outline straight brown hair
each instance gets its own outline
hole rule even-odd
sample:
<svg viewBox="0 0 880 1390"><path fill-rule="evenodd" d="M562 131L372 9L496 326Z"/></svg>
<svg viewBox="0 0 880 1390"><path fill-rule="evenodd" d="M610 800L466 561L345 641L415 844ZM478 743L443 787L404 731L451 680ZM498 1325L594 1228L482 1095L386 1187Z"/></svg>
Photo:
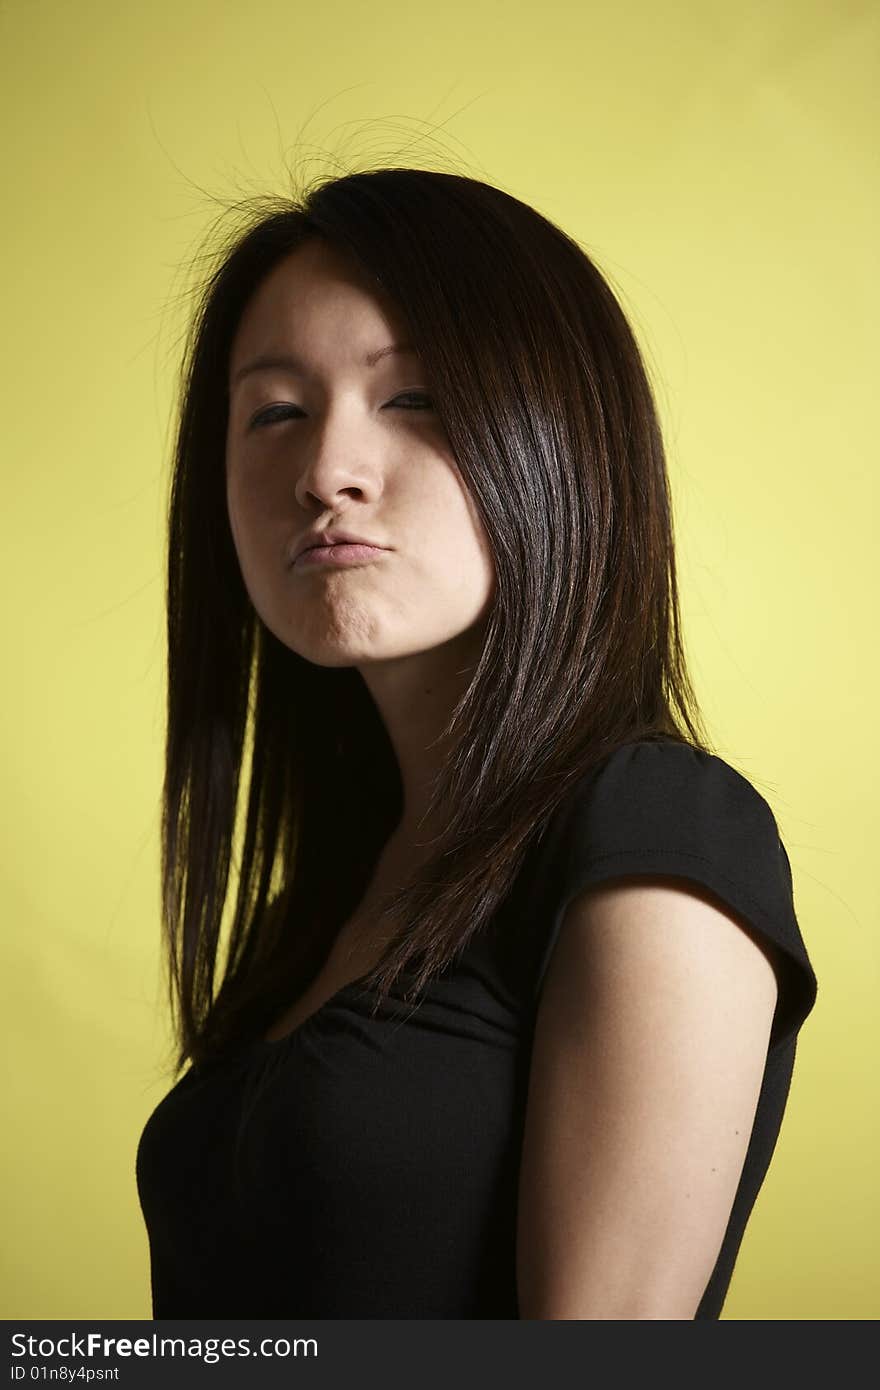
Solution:
<svg viewBox="0 0 880 1390"><path fill-rule="evenodd" d="M353 257L396 304L430 379L434 406L490 540L498 582L479 660L449 722L455 750L435 783L432 807L443 808L447 823L428 860L390 903L394 939L366 983L380 1000L396 982L412 1000L498 910L532 847L573 785L619 746L635 739L673 739L712 752L689 677L681 635L669 483L655 403L636 338L609 284L579 244L536 210L495 186L460 174L385 166L323 180L295 197L255 199L201 287L183 355L168 522L167 621L167 733L162 810L162 914L177 1069L217 1057L289 999L298 970L306 979L364 892L379 852L403 811L399 769L382 721L356 668L319 668L280 643L259 618L244 587L229 525L224 481L230 345L248 299L280 260L315 236ZM237 891L230 872L240 800L245 802ZM234 910L218 977L223 914L230 899Z"/></svg>

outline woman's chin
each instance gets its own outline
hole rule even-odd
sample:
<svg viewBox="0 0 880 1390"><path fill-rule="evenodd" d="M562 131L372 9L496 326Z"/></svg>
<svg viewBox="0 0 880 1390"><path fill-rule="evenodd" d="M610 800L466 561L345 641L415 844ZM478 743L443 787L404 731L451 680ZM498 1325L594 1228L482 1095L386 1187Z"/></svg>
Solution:
<svg viewBox="0 0 880 1390"><path fill-rule="evenodd" d="M345 635L329 632L311 636L306 641L301 635L293 639L280 637L289 647L305 660L315 665L330 668L342 668L358 666L384 659L387 654L382 648L382 644L375 641L366 640L363 635Z"/></svg>

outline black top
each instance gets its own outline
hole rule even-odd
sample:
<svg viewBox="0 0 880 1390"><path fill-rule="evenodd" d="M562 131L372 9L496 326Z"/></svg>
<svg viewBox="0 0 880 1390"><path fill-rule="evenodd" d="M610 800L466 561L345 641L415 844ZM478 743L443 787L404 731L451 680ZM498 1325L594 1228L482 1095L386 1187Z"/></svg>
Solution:
<svg viewBox="0 0 880 1390"><path fill-rule="evenodd" d="M798 1031L816 998L816 979L795 917L790 867L772 811L752 784L721 759L685 744L643 741L624 745L578 781L527 858L502 907L453 964L431 982L415 1007L393 993L374 1019L361 981L346 986L282 1041L246 1040L222 1061L186 1072L151 1114L138 1145L135 1177L150 1244L153 1317L517 1319L515 1258L517 1180L535 1010L543 974L567 904L584 886L623 874L674 874L705 886L785 954L767 1060L752 1133L725 1238L695 1317L719 1317L746 1224L775 1146L789 1091Z"/></svg>

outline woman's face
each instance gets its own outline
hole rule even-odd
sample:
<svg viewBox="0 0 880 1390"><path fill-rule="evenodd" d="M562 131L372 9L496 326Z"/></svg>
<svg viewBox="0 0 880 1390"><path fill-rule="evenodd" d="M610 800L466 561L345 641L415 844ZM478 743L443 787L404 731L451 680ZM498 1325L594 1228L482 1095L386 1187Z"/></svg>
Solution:
<svg viewBox="0 0 880 1390"><path fill-rule="evenodd" d="M392 306L379 299L353 264L323 243L314 240L287 256L258 287L243 313L230 353L226 480L230 525L245 585L258 615L281 642L309 661L324 666L353 666L411 655L453 641L452 657L482 628L494 591L494 570L487 538L460 475L430 397L430 384L415 354L390 353L368 366L365 357L405 338ZM292 563L293 554L313 527L322 532L329 525L383 547L368 558L345 564ZM246 369L259 358L297 358L297 362Z"/></svg>

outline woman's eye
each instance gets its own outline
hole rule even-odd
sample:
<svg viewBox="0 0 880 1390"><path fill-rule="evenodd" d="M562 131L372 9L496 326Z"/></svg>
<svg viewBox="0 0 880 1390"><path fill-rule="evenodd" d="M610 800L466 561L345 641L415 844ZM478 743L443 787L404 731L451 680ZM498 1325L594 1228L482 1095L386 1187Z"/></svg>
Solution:
<svg viewBox="0 0 880 1390"><path fill-rule="evenodd" d="M403 407L407 409L425 409L430 410L433 408L430 396L424 393L418 392L407 392L395 398L391 404L398 404L407 400L412 400L428 402L428 405L409 405Z"/></svg>
<svg viewBox="0 0 880 1390"><path fill-rule="evenodd" d="M286 418L289 414L289 412L298 410L298 408L293 406L279 404L270 407L260 412L251 420L251 428L261 427L265 425L273 423L277 420Z"/></svg>

